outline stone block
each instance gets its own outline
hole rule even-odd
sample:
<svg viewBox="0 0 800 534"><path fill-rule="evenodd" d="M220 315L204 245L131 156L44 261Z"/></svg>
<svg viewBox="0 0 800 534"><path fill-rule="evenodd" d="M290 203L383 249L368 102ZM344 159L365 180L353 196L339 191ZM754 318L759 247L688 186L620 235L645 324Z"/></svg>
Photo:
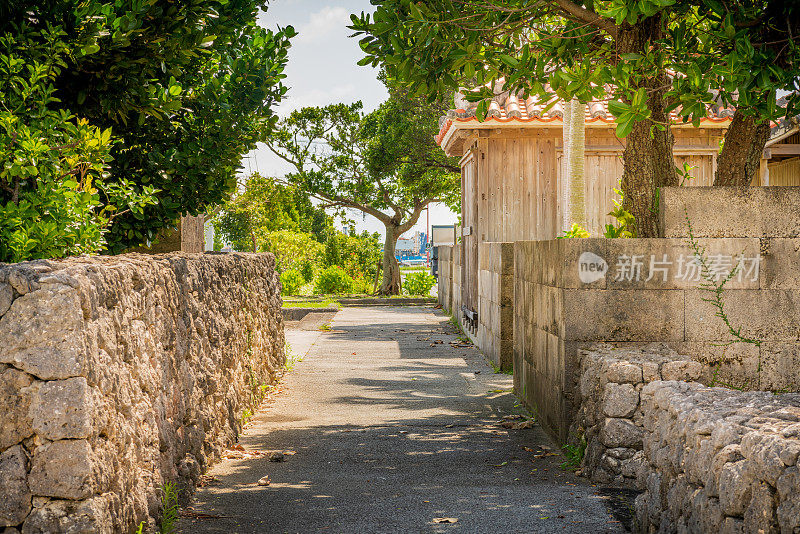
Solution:
<svg viewBox="0 0 800 534"><path fill-rule="evenodd" d="M660 226L664 237L685 237L687 233L686 218L691 221L694 235L698 237L800 237L800 211L796 209L800 202L800 187L773 186L769 187L669 187L661 189L660 202Z"/></svg>
<svg viewBox="0 0 800 534"><path fill-rule="evenodd" d="M29 480L30 491L35 495L77 500L89 497L93 493L92 482L92 452L89 443L85 440L62 440L43 445L37 448L34 454Z"/></svg>
<svg viewBox="0 0 800 534"><path fill-rule="evenodd" d="M776 506L774 491L769 485L762 482L755 485L752 491L752 495L749 503L747 504L744 515L744 526L746 532L763 532L765 533L777 531L776 524L775 508Z"/></svg>
<svg viewBox="0 0 800 534"><path fill-rule="evenodd" d="M600 440L606 447L611 448L621 447L626 448L641 449L642 445L643 429L637 426L632 422L626 419L607 418L600 433Z"/></svg>
<svg viewBox="0 0 800 534"><path fill-rule="evenodd" d="M751 497L756 480L754 473L753 464L749 460L745 459L737 462L725 464L721 472L719 479L719 499L724 513L729 516L743 516L745 508Z"/></svg>
<svg viewBox="0 0 800 534"><path fill-rule="evenodd" d="M80 331L83 325L83 317L80 299L76 290L67 287L48 284L41 290L27 294L15 299L9 310L0 318L0 345L4 350L0 352L0 363L7 363L44 380L67 378L80 375L85 368L83 338Z"/></svg>
<svg viewBox="0 0 800 534"><path fill-rule="evenodd" d="M760 350L761 354L760 371L755 374L759 381L758 388L773 391L790 391L795 392L800 391L800 342L791 343L783 342L768 342L762 344Z"/></svg>
<svg viewBox="0 0 800 534"><path fill-rule="evenodd" d="M22 447L17 445L6 450L0 454L0 496L0 527L20 525L30 511L32 499L27 482L27 457Z"/></svg>
<svg viewBox="0 0 800 534"><path fill-rule="evenodd" d="M610 382L632 384L637 384L643 382L643 375L642 368L638 365L624 361L617 361L615 362L609 362L607 367L604 368L606 379Z"/></svg>
<svg viewBox="0 0 800 534"><path fill-rule="evenodd" d="M565 324L565 339L584 341L635 341L639 342L654 341L682 341L684 336L683 290L584 290L566 289L564 293L563 316Z"/></svg>
<svg viewBox="0 0 800 534"><path fill-rule="evenodd" d="M729 344L727 345L712 341L691 341L682 343L675 343L674 346L677 351L690 357L703 365L703 372L701 376L701 381L706 384L721 385L725 384L746 389L759 389L759 373L760 350L756 345L741 343Z"/></svg>
<svg viewBox="0 0 800 534"><path fill-rule="evenodd" d="M4 282L0 282L0 316L6 313L6 312L10 307L13 301L13 290L10 284Z"/></svg>
<svg viewBox="0 0 800 534"><path fill-rule="evenodd" d="M55 441L68 438L75 439L88 438L92 432L92 416L94 412L91 389L85 377L76 377L68 379L44 382L39 389L31 408L31 415L33 422L33 427L37 434L49 440Z"/></svg>
<svg viewBox="0 0 800 534"><path fill-rule="evenodd" d="M12 368L8 368L0 373L0 412L3 421L0 425L0 451L4 450L31 436L34 432L29 414L32 394L35 388L30 387L34 382L32 376Z"/></svg>
<svg viewBox="0 0 800 534"><path fill-rule="evenodd" d="M782 532L795 532L800 530L800 492L797 491L800 486L800 470L796 467L789 467L778 480L777 487L780 502L777 507L776 514L777 521Z"/></svg>
<svg viewBox="0 0 800 534"><path fill-rule="evenodd" d="M765 289L797 289L800 285L800 239L795 238L771 238L762 240L765 250L762 255L760 273L760 288Z"/></svg>
<svg viewBox="0 0 800 534"><path fill-rule="evenodd" d="M618 418L626 418L632 416L639 403L639 394L632 384L618 384L610 383L605 386L603 397L603 412L607 417Z"/></svg>
<svg viewBox="0 0 800 534"><path fill-rule="evenodd" d="M105 534L119 531L119 524L113 524L113 513L105 496L98 496L82 501L52 500L48 501L42 506L34 509L23 525L23 534L54 532L77 533L92 533Z"/></svg>
<svg viewBox="0 0 800 534"><path fill-rule="evenodd" d="M514 242L503 242L499 243L500 249L500 258L499 273L503 275L514 275Z"/></svg>
<svg viewBox="0 0 800 534"><path fill-rule="evenodd" d="M685 360L683 361L677 361L665 362L661 368L661 375L663 380L686 381L697 381L701 376L703 371L702 366L699 362Z"/></svg>

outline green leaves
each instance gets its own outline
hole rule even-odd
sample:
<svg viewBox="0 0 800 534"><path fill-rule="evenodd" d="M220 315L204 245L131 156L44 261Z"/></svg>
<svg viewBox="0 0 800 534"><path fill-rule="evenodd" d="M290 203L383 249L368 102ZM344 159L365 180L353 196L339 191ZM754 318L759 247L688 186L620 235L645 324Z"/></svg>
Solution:
<svg viewBox="0 0 800 534"><path fill-rule="evenodd" d="M112 219L104 235L114 253L153 239L160 229L171 226L183 213L197 213L225 200L233 189L242 158L278 121L273 109L287 91L283 83L291 38L297 33L292 27L269 31L255 24L261 0L191 0L191 8L181 9L176 3L147 0L88 0L75 7L26 2L8 8L8 17L0 18L0 34L24 39L8 47L16 52L6 55L7 67L15 71L1 85L28 95L24 98L48 98L48 109L71 109L78 116L106 129L98 139L86 141L110 148L103 158L102 181L95 180L101 210ZM122 200L120 188L114 193L122 204L115 204L106 185L123 183L122 176L130 181L130 191L142 193L149 187L157 202L142 204ZM33 184L30 167L10 164L4 173L13 173ZM32 52L22 60L19 53L28 43ZM34 81L51 73L48 85ZM22 31L26 24L40 25Z"/></svg>
<svg viewBox="0 0 800 534"><path fill-rule="evenodd" d="M100 46L96 44L89 44L82 48L81 51L83 55L90 55L96 53L100 51Z"/></svg>

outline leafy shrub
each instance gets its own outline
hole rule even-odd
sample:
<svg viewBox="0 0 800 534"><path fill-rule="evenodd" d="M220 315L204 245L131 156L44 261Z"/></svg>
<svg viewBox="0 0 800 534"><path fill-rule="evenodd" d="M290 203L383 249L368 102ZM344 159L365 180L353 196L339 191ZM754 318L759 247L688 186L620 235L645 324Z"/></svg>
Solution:
<svg viewBox="0 0 800 534"><path fill-rule="evenodd" d="M570 230L565 231L563 236L556 237L559 239L566 238L586 238L590 237L589 232L582 227L574 222Z"/></svg>
<svg viewBox="0 0 800 534"><path fill-rule="evenodd" d="M305 260L302 264L300 269L300 273L307 284L313 280L315 271L314 264L309 260Z"/></svg>
<svg viewBox="0 0 800 534"><path fill-rule="evenodd" d="M127 180L108 181L108 171L112 142L110 129L102 130L75 116L68 110L50 108L59 102L53 84L65 65L68 52L63 31L50 28L39 33L22 26L17 34L0 35L0 134L0 262L16 262L32 259L96 253L107 247L108 226L114 218L129 212L138 217L142 215L144 206L155 203L155 189L149 186L137 191Z"/></svg>
<svg viewBox="0 0 800 534"><path fill-rule="evenodd" d="M608 215L615 218L616 224L609 223L605 225L604 232L604 237L609 238L632 238L636 237L636 224L635 217L629 211L624 209L622 205L623 201L623 191L619 188L612 189L620 196L620 200L613 200L615 207ZM689 167L686 171L688 174ZM679 170L676 166L676 170Z"/></svg>
<svg viewBox="0 0 800 534"><path fill-rule="evenodd" d="M432 288L436 282L436 278L427 272L415 272L407 275L403 284L403 288L406 293L410 295L429 295Z"/></svg>
<svg viewBox="0 0 800 534"><path fill-rule="evenodd" d="M293 269L300 271L305 263L312 263L317 262L325 247L313 238L312 234L287 230L279 230L268 233L266 250L275 254L278 268L282 271Z"/></svg>
<svg viewBox="0 0 800 534"><path fill-rule="evenodd" d="M284 272L280 275L280 280L283 287L282 293L288 295L295 295L298 291L306 282L300 272L293 269L291 269Z"/></svg>
<svg viewBox="0 0 800 534"><path fill-rule="evenodd" d="M352 292L354 283L353 279L339 266L330 266L319 273L315 285L314 293L321 294L339 294Z"/></svg>
<svg viewBox="0 0 800 534"><path fill-rule="evenodd" d="M370 234L365 231L358 235L346 235L342 233L337 233L330 236L326 242L322 259L325 266L337 265L343 267L352 278L362 278L369 280L374 278L378 264L382 256L382 247L379 234Z"/></svg>

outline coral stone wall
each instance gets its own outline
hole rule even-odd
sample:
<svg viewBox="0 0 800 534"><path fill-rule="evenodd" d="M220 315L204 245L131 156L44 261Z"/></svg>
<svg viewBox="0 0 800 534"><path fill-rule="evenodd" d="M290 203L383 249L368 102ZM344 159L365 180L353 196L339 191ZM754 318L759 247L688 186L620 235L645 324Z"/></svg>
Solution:
<svg viewBox="0 0 800 534"><path fill-rule="evenodd" d="M659 380L697 380L702 374L702 365L686 356L681 356L664 344L653 344L640 348L618 348L608 344L600 344L589 350L581 350L580 406L572 432L573 439L583 434L587 444L582 466L583 474L596 483L643 487L648 473L643 449L644 429L644 407L641 401L641 392L646 384Z"/></svg>
<svg viewBox="0 0 800 534"><path fill-rule="evenodd" d="M720 388L709 388L697 383L664 381L648 384L641 391L645 429L643 448L649 471L643 494L636 499L637 522L642 532L655 533L691 532L756 533L800 533L800 472L797 465L800 452L800 394L775 395L768 392L745 392Z"/></svg>
<svg viewBox="0 0 800 534"><path fill-rule="evenodd" d="M176 481L190 489L207 466L238 437L243 411L257 402L267 384L272 382L285 362L280 290L272 254L191 255L181 253L161 256L131 255L0 265L0 496L0 524L28 532L131 532L142 520L152 529L159 514L159 490L166 481Z"/></svg>
<svg viewBox="0 0 800 534"><path fill-rule="evenodd" d="M584 431L587 445L582 465L583 472L595 482L632 487L642 492L636 499L636 530L643 533L800 533L800 394L738 391L691 382L701 374L701 364L679 355L661 343L635 349L618 348L605 344L582 350L581 399L576 432Z"/></svg>

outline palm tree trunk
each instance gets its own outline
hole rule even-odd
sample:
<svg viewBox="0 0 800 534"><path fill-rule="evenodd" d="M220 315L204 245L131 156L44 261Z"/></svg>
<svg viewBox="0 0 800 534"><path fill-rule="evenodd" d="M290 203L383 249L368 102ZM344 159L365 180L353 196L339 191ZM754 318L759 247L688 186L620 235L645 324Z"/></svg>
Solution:
<svg viewBox="0 0 800 534"><path fill-rule="evenodd" d="M574 98L569 104L569 138L565 140L565 146L569 145L568 166L568 181L569 185L568 194L569 219L567 223L569 229L573 223L587 229L587 222L585 202L585 105Z"/></svg>

